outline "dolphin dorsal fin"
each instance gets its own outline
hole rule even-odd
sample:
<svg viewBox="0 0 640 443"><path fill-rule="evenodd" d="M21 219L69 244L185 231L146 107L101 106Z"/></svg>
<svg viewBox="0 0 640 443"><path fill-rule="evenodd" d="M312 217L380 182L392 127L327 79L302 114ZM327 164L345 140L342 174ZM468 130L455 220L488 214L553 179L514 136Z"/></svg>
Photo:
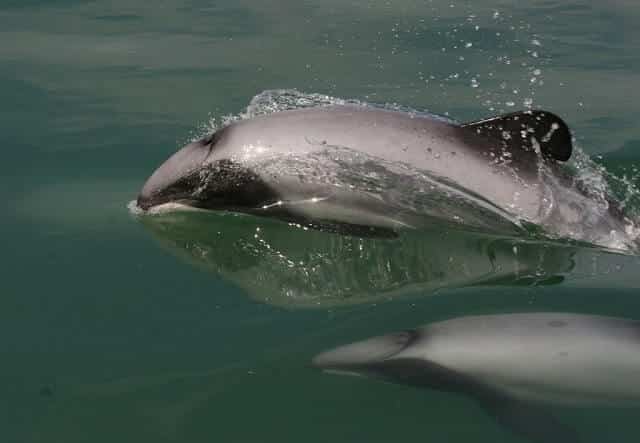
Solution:
<svg viewBox="0 0 640 443"><path fill-rule="evenodd" d="M507 149L514 151L521 149L528 151L535 151L537 143L543 155L558 161L568 161L572 152L572 136L567 124L560 118L552 113L539 110L527 110L494 117L461 125L462 128L473 130L476 134L488 138L500 140Z"/></svg>

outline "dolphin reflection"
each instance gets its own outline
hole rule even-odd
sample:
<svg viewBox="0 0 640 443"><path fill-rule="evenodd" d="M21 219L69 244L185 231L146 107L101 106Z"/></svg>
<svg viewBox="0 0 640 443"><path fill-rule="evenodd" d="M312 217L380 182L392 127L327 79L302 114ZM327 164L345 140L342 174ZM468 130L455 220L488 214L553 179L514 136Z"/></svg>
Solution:
<svg viewBox="0 0 640 443"><path fill-rule="evenodd" d="M455 230L409 231L394 239L364 238L334 234L256 217L229 213L195 212L171 212L160 215L141 215L142 223L160 243L176 255L236 284L258 300L275 305L293 307L323 307L381 301L401 295L421 295L443 288L462 287L487 284L518 285L549 284L560 282L574 267L573 257L575 248L564 245L535 243Z"/></svg>

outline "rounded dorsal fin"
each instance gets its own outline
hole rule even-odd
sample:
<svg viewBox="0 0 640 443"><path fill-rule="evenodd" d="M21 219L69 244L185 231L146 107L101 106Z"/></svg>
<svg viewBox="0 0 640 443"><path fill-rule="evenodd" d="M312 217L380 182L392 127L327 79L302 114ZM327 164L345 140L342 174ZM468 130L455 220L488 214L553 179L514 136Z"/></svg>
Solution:
<svg viewBox="0 0 640 443"><path fill-rule="evenodd" d="M514 152L518 149L529 151L536 150L538 144L541 153L545 156L560 161L567 161L572 155L572 135L567 125L561 118L550 112L539 110L527 110L494 117L478 121L462 124L462 128L468 129L483 137L500 140L507 148Z"/></svg>

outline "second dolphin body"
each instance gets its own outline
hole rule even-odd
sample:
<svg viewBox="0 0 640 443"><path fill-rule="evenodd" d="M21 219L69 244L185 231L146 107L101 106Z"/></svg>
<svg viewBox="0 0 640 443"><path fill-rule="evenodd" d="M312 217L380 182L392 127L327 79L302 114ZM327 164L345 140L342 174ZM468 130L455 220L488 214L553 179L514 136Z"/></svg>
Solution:
<svg viewBox="0 0 640 443"><path fill-rule="evenodd" d="M640 322L626 319L565 313L529 313L462 317L432 324L419 328L381 336L339 347L316 356L313 361L315 366L328 371L375 377L398 383L460 393L474 398L503 425L533 442L580 442L578 434L545 410L545 405L608 405L619 406L640 404Z"/></svg>

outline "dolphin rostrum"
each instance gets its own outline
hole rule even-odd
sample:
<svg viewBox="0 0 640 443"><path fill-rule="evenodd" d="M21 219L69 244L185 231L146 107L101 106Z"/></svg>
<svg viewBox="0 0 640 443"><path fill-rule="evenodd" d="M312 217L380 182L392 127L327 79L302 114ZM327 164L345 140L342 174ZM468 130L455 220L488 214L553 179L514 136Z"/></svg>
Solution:
<svg viewBox="0 0 640 443"><path fill-rule="evenodd" d="M328 371L376 377L398 383L460 393L474 398L503 425L534 442L580 442L576 432L556 419L544 409L545 405L590 405L623 406L640 404L640 322L619 318L563 313L526 313L460 317L414 329L381 336L339 347L316 356L313 361L314 366Z"/></svg>

